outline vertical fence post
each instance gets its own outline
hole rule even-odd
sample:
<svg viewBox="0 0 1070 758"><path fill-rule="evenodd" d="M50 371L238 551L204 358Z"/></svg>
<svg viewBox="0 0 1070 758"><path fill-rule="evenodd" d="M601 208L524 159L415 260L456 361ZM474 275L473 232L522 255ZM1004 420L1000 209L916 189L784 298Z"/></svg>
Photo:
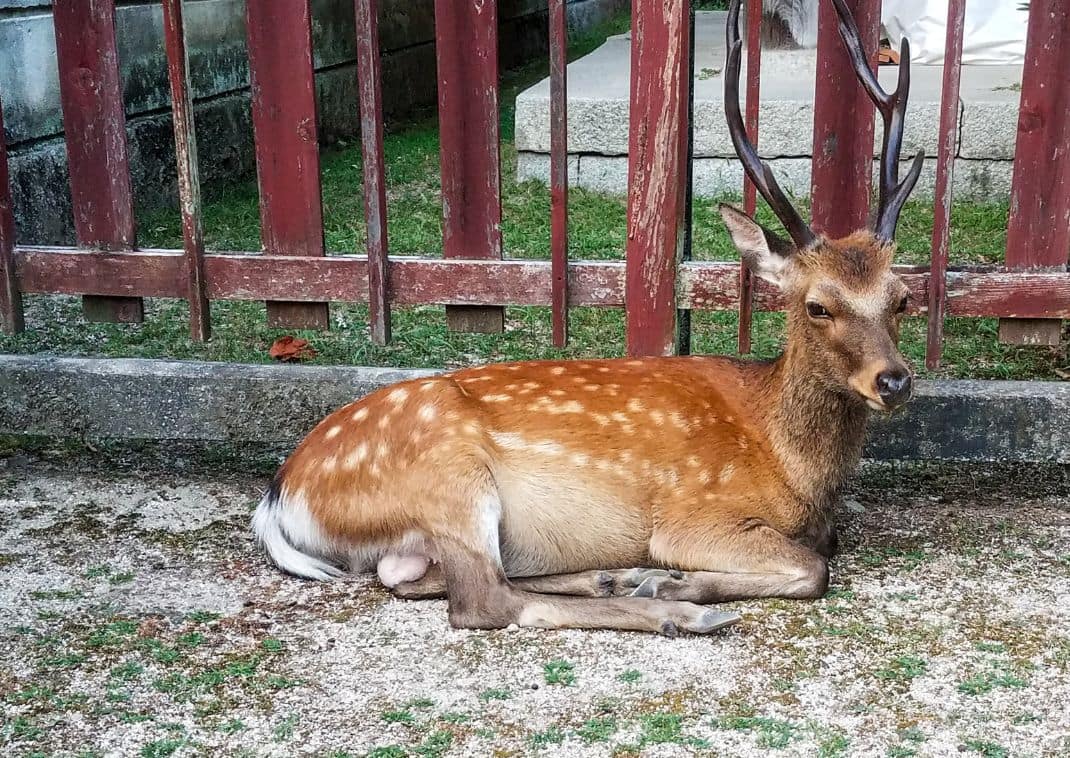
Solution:
<svg viewBox="0 0 1070 758"><path fill-rule="evenodd" d="M759 137L761 42L761 28L763 13L763 0L747 0L746 13L747 67L745 117L749 141L757 148ZM738 353L745 354L751 352L751 333L753 309L753 288L752 275L748 267L741 262L739 276L739 318L737 336ZM743 201L745 213L753 217L756 210L756 187L744 171Z"/></svg>
<svg viewBox="0 0 1070 758"><path fill-rule="evenodd" d="M939 138L934 196L934 217L931 248L926 355L926 367L931 370L939 366L943 343L943 325L946 302L946 273L949 251L953 171L957 144L961 64L966 0L949 0L940 109Z"/></svg>
<svg viewBox="0 0 1070 758"><path fill-rule="evenodd" d="M53 10L60 92L69 169L75 230L78 245L113 250L132 250L135 244L135 227L125 127L125 114L116 48L114 1L54 0ZM83 313L91 321L138 322L143 320L143 302L140 298L84 296Z"/></svg>
<svg viewBox="0 0 1070 758"><path fill-rule="evenodd" d="M1007 236L1006 265L1013 268L1066 267L1070 245L1070 117L1070 6L1063 0L1032 0L1030 6ZM999 332L1000 341L1015 344L1059 344L1062 321L1049 319L1002 320Z"/></svg>
<svg viewBox="0 0 1070 758"><path fill-rule="evenodd" d="M440 155L443 213L443 245L445 258L498 259L502 258L497 3L486 0L435 0L435 24L440 136ZM447 325L451 330L489 333L504 331L504 308L491 306L446 306Z"/></svg>
<svg viewBox="0 0 1070 758"><path fill-rule="evenodd" d="M687 102L689 62L689 0L633 0L632 8L629 167L626 257L626 313L628 354L635 356L671 354L677 346L677 325L675 295L676 277L683 241L687 147Z"/></svg>
<svg viewBox="0 0 1070 758"><path fill-rule="evenodd" d="M261 234L264 252L269 255L324 256L324 248L317 117L309 0L256 0L246 3L247 31L253 118L260 196ZM268 325L283 327L326 329L329 323L328 305L323 303L268 302Z"/></svg>
<svg viewBox="0 0 1070 758"><path fill-rule="evenodd" d="M365 216L366 222L366 245L368 260L369 308L370 331L373 342L380 345L386 345L391 339L391 321L388 285L388 253L382 93L377 0L355 0L357 67L360 107Z"/></svg>
<svg viewBox="0 0 1070 758"><path fill-rule="evenodd" d="M834 237L845 236L865 226L868 218L874 148L874 108L863 88L857 81L852 64L838 33L838 18L832 2L820 2L811 179L812 225L815 231ZM881 0L845 0L859 28L865 49L872 51L872 65L876 67Z"/></svg>
<svg viewBox="0 0 1070 758"><path fill-rule="evenodd" d="M10 186L7 151L3 120L2 103L0 103L0 328L6 334L16 334L22 331L24 327L23 308L21 296L15 276L14 251L16 230Z"/></svg>
<svg viewBox="0 0 1070 758"><path fill-rule="evenodd" d="M188 68L181 0L163 0L164 33L172 101L172 111L175 139L178 185L187 271L191 337L196 341L208 341L211 332L210 313L204 267L204 247L196 136L192 105L188 83Z"/></svg>
<svg viewBox="0 0 1070 758"><path fill-rule="evenodd" d="M568 161L567 128L567 19L566 0L549 0L550 106L551 165L550 172L551 206L551 263L552 339L554 347L565 347L568 339Z"/></svg>

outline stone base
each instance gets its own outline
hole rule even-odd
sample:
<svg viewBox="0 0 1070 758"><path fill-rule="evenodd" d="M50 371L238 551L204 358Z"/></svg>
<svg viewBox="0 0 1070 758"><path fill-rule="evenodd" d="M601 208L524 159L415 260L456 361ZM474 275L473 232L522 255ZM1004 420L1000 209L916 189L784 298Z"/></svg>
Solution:
<svg viewBox="0 0 1070 758"><path fill-rule="evenodd" d="M629 121L630 34L611 38L600 48L568 66L568 144L571 181L578 186L614 193L626 191ZM1010 188L1022 70L1020 66L967 66L962 69L960 118L956 137L954 186L958 199L1006 200ZM809 195L816 54L813 50L763 50L758 152L770 162L785 190L800 196ZM725 13L707 12L696 16L695 106L694 111L695 192L702 197L741 192L742 170L733 150L724 115L723 88ZM943 67L914 65L903 144L902 171L919 149L930 156L919 184L919 194L931 196L935 173ZM516 111L516 142L519 155L518 178L547 180L549 144L549 83L546 79L518 96ZM879 73L883 87L894 89L898 67L882 67ZM875 111L874 157L878 156L883 131Z"/></svg>

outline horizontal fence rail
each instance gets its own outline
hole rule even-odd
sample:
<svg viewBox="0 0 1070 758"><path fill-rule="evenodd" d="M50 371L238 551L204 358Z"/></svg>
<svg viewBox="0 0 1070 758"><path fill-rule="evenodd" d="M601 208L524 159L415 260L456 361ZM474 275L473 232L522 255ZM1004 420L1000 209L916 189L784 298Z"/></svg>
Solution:
<svg viewBox="0 0 1070 758"><path fill-rule="evenodd" d="M266 301L272 326L327 328L329 302L368 303L370 338L379 344L389 342L392 307L444 304L450 329L501 332L505 306L550 307L553 345L566 345L570 307L625 308L628 352L636 356L680 350L680 311L739 310L739 350L749 350L751 310L778 310L784 305L774 288L743 273L738 262L683 261L689 208L690 3L685 0L633 0L627 241L624 260L588 261L569 259L567 108L567 1L548 0L551 163L548 259L510 259L503 248L499 121L498 28L496 4L477 0L435 0L444 258L389 256L378 0L354 0L357 101L349 105L360 113L364 210L367 232L364 254L325 255L310 0L247 4L254 132L261 203L262 251L204 251L194 117L180 0L164 0L164 32L172 97L183 250L137 249L114 30L114 4L56 0L54 6L77 247L46 247L16 243L5 151L0 143L0 322L7 333L22 330L22 295L57 294L85 296L87 316L117 320L141 319L141 297L188 299L194 339L210 337L212 300ZM942 350L944 317L999 317L1007 339L1045 341L1070 317L1070 115L1070 14L1062 0L1032 0L1005 266L958 267L950 235L952 171L966 0L950 0L930 265L896 267L912 294L911 314L930 316L926 363L935 368ZM874 113L842 49L830 0L821 0L812 187L814 226L832 235L863 226L869 208ZM747 132L758 142L761 0L747 0ZM855 14L875 60L880 0L846 0ZM755 210L754 187L744 185L744 208ZM91 27L96 47L72 35Z"/></svg>

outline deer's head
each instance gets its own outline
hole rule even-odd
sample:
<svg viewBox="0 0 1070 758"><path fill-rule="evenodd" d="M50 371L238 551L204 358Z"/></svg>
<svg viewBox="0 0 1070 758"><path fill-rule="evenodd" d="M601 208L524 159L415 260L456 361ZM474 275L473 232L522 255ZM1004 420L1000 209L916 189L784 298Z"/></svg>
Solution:
<svg viewBox="0 0 1070 758"><path fill-rule="evenodd" d="M895 229L900 211L921 171L925 153L919 152L903 181L898 179L899 156L909 83L909 44L903 39L897 89L886 94L870 68L856 24L842 0L833 0L839 17L839 29L859 79L884 119L884 131L877 210L873 227L835 241L814 233L790 202L748 138L739 105L739 84L742 47L738 27L740 0L732 0L727 26L728 52L725 81L725 108L732 141L749 177L781 221L791 239L785 240L730 205L721 205L720 212L745 263L756 276L776 284L784 293L789 325L789 340L808 357L804 369L830 387L855 394L876 410L890 410L909 400L912 390L912 372L897 348L900 322L907 306L908 288L892 270Z"/></svg>

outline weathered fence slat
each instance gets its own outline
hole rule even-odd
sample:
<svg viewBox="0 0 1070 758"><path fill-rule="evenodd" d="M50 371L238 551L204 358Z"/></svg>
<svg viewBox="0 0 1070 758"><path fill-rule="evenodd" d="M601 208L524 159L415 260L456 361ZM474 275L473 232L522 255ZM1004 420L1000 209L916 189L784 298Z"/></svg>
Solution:
<svg viewBox="0 0 1070 758"><path fill-rule="evenodd" d="M128 253L62 248L19 246L15 247L16 281L22 293L79 294L89 293L112 296L184 297L188 287L182 250L144 250ZM397 256L392 258L388 279L394 305L428 304L550 306L553 298L550 260L485 260L435 259ZM204 257L208 292L210 299L275 300L285 297L302 303L324 300L367 302L367 257L353 254L314 258L295 256L265 256L249 253L209 253ZM957 317L1000 316L1020 318L1070 318L1070 271L1013 271L992 267L947 271L947 314ZM685 262L679 266L675 308L729 310L738 303L738 264L731 262ZM570 307L621 307L626 301L626 262L618 261L571 261ZM894 268L912 292L911 314L922 313L928 298L929 272L923 266L898 266ZM774 286L755 281L755 306L763 310L777 310L784 304Z"/></svg>
<svg viewBox="0 0 1070 758"><path fill-rule="evenodd" d="M759 138L761 39L761 27L763 12L763 0L748 0L746 18L747 64L745 120L749 141L757 147ZM750 270L741 263L739 288L740 294L738 307L739 315L737 341L739 354L745 354L751 352L751 336L753 307L752 278ZM753 217L756 210L756 187L744 172L743 202L745 212Z"/></svg>
<svg viewBox="0 0 1070 758"><path fill-rule="evenodd" d="M1006 264L1011 268L1066 267L1070 247L1070 80L1070 5L1063 0L1033 0L1030 4L1025 60L1022 83L1007 235ZM1004 321L1000 322L1000 341L1018 344L1059 344L1061 322L1052 320L1027 322Z"/></svg>
<svg viewBox="0 0 1070 758"><path fill-rule="evenodd" d="M689 64L689 12L686 0L668 0L663 4L633 0L631 47L631 77L626 259L627 263L626 325L628 354L635 356L670 354L676 350L677 334L675 291L677 266L683 241L687 147L687 103Z"/></svg>
<svg viewBox="0 0 1070 758"><path fill-rule="evenodd" d="M24 330L23 305L15 274L14 250L16 231L11 192L7 153L2 110L2 102L0 102L0 327L6 334L16 334Z"/></svg>
<svg viewBox="0 0 1070 758"><path fill-rule="evenodd" d="M814 230L835 238L845 236L865 226L868 218L871 183L874 136L874 108L856 77L850 58L839 36L836 10L831 2L820 2L819 7L819 22L811 180L812 224ZM881 0L846 0L846 4L852 12L867 50L872 50L872 65L876 66Z"/></svg>
<svg viewBox="0 0 1070 758"><path fill-rule="evenodd" d="M87 248L100 247L115 250L129 250L135 246L135 227L125 127L125 114L116 48L114 1L56 0L53 5L61 102L69 169L75 232L78 244ZM90 296L83 298L83 313L89 321L138 322L143 320L143 303L140 298L103 298Z"/></svg>
<svg viewBox="0 0 1070 758"><path fill-rule="evenodd" d="M567 133L567 19L566 0L549 0L550 101L550 127L551 147L550 164L552 295L552 342L555 347L564 347L568 340L568 160Z"/></svg>
<svg viewBox="0 0 1070 758"><path fill-rule="evenodd" d="M939 366L943 345L943 331L946 301L946 275L950 237L953 171L957 144L961 64L966 0L949 0L940 109L939 137L934 195L934 215L927 318L926 366L931 370Z"/></svg>
<svg viewBox="0 0 1070 758"><path fill-rule="evenodd" d="M189 74L181 0L163 0L164 33L172 102L172 112L175 137L178 187L187 273L191 338L196 341L207 341L211 335L211 318L204 269L204 246L196 135L192 103L189 90Z"/></svg>
<svg viewBox="0 0 1070 758"><path fill-rule="evenodd" d="M366 222L366 248L368 260L369 312L370 331L373 342L380 345L386 345L391 339L391 320L388 284L388 264L387 206L383 127L383 113L377 0L355 0L357 67L360 107L365 218Z"/></svg>
<svg viewBox="0 0 1070 758"><path fill-rule="evenodd" d="M274 0L270 2L248 2L246 6L248 50L252 98L252 109L260 197L261 233L264 252L269 255L298 255L319 257L324 255L318 135L309 0ZM327 303L297 303L285 300L268 303L268 324L281 327L326 329L330 323Z"/></svg>
<svg viewBox="0 0 1070 758"><path fill-rule="evenodd" d="M501 204L497 3L484 0L435 0L435 24L440 135L440 156L443 214L443 253L446 258L496 259L502 258ZM492 307L447 307L447 323L451 330L474 332L501 332L504 328L504 310Z"/></svg>

